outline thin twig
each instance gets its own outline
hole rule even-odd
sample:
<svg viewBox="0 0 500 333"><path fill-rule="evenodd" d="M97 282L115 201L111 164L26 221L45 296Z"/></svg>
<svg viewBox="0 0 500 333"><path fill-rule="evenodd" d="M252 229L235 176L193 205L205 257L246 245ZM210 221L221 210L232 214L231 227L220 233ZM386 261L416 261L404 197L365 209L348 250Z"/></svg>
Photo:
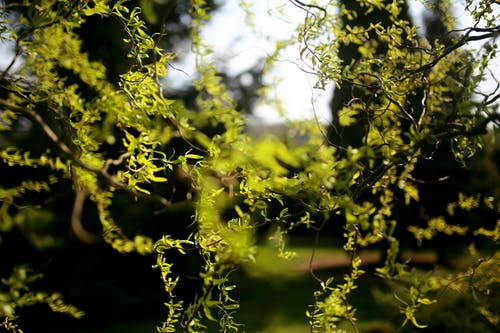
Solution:
<svg viewBox="0 0 500 333"><path fill-rule="evenodd" d="M169 200L161 196L157 195L143 193L130 188L125 184L119 181L115 176L110 174L107 170L110 164L117 163L120 159L114 161L110 160L106 161L103 168L98 168L88 165L81 161L71 149L66 145L43 119L41 116L29 107L16 105L4 99L0 99L0 105L5 107L15 112L23 114L36 122L40 126L47 136L74 165L88 171L96 174L101 177L111 186L117 189L125 191L140 199L156 202L166 207L170 207L173 204ZM125 154L121 156L122 160L127 156Z"/></svg>
<svg viewBox="0 0 500 333"><path fill-rule="evenodd" d="M434 67L437 63L454 51L458 49L468 43L474 41L478 41L490 38L496 38L500 33L500 26L496 26L496 27L488 29L473 28L469 28L466 32L462 38L461 38L455 43L445 48L442 53L430 62L415 69L409 71L409 73L413 73L423 71L427 71ZM489 32L481 35L471 36L470 34L473 32L483 32L488 31Z"/></svg>

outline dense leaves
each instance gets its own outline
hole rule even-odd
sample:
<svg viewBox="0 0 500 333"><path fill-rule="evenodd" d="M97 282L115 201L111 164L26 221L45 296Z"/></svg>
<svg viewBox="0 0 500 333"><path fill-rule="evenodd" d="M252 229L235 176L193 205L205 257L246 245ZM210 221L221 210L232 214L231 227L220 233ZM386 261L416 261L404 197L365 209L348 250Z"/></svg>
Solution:
<svg viewBox="0 0 500 333"><path fill-rule="evenodd" d="M342 279L318 276L310 263L309 271L317 286L307 312L311 332L335 332L347 322L357 332L357 307L350 301L361 277L367 274L383 278L393 290L391 302L399 311L401 326L425 327L419 316L424 308L440 303L440 294L454 292L464 296L487 327L498 325L493 290L498 289L498 172L493 162L491 184L480 189L463 186L449 189L457 173L437 166L465 167L475 155L490 161L500 120L497 109L498 83L489 67L496 54L498 2L492 1L466 2L475 25L456 32L448 1L428 2L444 35L419 36L407 13L405 1L371 1L310 3L288 1L303 11L305 19L297 29L301 60L316 76L318 90L335 83L334 118L327 137L321 124L307 121L289 124L287 140L271 135L253 139L245 133L245 119L214 62L211 48L199 34L213 6L202 0L191 1L182 16L189 19L192 48L196 55L197 76L193 78L194 100L186 104L182 97L166 96L162 85L176 54L162 47L163 32L152 33L146 24L158 22L152 1L140 1L142 8L130 6L126 1L72 1L44 0L2 4L0 31L16 47L12 64L1 72L0 110L1 114L0 152L2 179L0 187L0 240L12 249L17 247L8 239L23 238L18 247L30 247L42 255L84 242L91 249L102 249L103 243L124 255L150 256L163 287L165 317L157 327L158 332L245 331L236 319L239 307L236 274L259 266L262 252L271 245L274 260L291 260L295 254L286 241L299 235L312 240L311 257L321 238L341 239L342 251L349 256L350 267ZM1 272L0 306L1 326L17 333L20 309L39 303L48 304L52 310L80 317L83 313L62 301L60 293L31 291L35 274L12 252ZM126 66L115 68L91 51L85 40L86 23L112 19L123 38ZM456 236L455 250L468 250L462 265L429 270L401 257L402 247L419 247ZM383 261L365 269L360 253L363 249L384 251ZM486 91L481 81L489 75L497 85ZM426 195L446 189L441 200L429 200ZM482 41L484 46L476 51L466 46L472 41ZM462 169L464 177L473 177L477 169ZM251 4L242 3L250 12Z"/></svg>

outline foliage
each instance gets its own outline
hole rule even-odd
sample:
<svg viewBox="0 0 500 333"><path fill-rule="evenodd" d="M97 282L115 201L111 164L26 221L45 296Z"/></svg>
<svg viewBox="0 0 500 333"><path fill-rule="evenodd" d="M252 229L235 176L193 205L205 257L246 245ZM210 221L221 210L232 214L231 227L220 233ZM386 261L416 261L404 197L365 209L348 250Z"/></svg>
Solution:
<svg viewBox="0 0 500 333"><path fill-rule="evenodd" d="M418 317L420 310L439 301L439 293L449 288L471 294L483 319L492 325L499 323L488 291L498 285L498 254L495 248L499 238L498 204L494 193L456 193L441 215L429 216L423 206L425 225L412 225L395 211L424 201L419 191L426 186L413 175L418 163L432 158L444 145L462 165L486 146L485 134L495 137L500 119L497 109L498 86L491 92L481 90L480 82L489 74L489 64L496 54L495 39L499 32L496 1L466 2L475 24L452 35L450 42L420 38L411 22L400 17L403 1L358 1L360 8L368 14L375 10L388 13L390 24L372 23L368 26L341 25L339 14L352 19L361 14L333 1L321 5L290 1L305 12L305 21L297 28L302 60L316 75L318 88L349 81L362 98L353 97L340 112L340 127L347 127L363 117L369 123L359 146L342 146L326 140L322 127L314 122L290 123L290 131L308 136L303 144L266 137L253 141L244 131L245 122L213 62L211 47L201 39L200 29L210 17L205 0L191 1L191 38L197 58L196 111L188 108L182 101L164 97L162 82L175 55L160 48L161 34L149 34L140 8L129 9L123 0L68 1L44 0L3 5L0 23L3 38L14 42L16 54L11 63L22 62L21 67L8 66L1 74L1 118L0 155L3 174L10 176L0 186L0 229L7 237L16 229L31 232L44 221L50 224L59 218L51 213L58 186L74 192L73 207L67 216L74 238L92 244L102 239L119 252L153 256L165 293L166 318L157 328L159 332L207 332L216 324L222 333L245 330L235 319L239 307L234 274L256 263L264 232L271 230L276 257L293 258L286 245L286 238L302 232L318 242L321 236L342 237L343 249L350 257L350 269L342 281L320 278L310 269L318 285L308 315L312 332L337 332L340 322L348 322L356 330L356 308L349 300L362 274L376 274L395 286L393 302L400 305L402 326L426 327ZM83 52L77 29L93 16L117 19L126 38L131 66L114 85L106 76L106 67ZM478 250L470 246L471 260L466 267L441 275L421 270L399 257L403 241L402 230L412 233L418 246L439 236L455 236L485 245ZM81 316L75 308L63 304L60 295L29 291L29 269L16 267L11 278L2 280L9 290L1 293L3 326L16 333L17 308L39 302L46 303L54 310ZM176 232L153 235L142 234L117 219L119 202L125 198L142 206L145 215L150 209L169 212L183 204L194 209L192 219L176 226ZM177 268L183 260L170 261L172 252L184 258L196 257L197 294L185 300L177 295L178 286L185 278ZM384 262L371 271L362 269L361 249L381 246L386 253ZM343 45L355 46L360 55L357 61L343 64L338 54ZM92 206L99 222L96 230L86 230L84 208ZM459 218L486 211L488 218L477 225L462 225ZM19 139L23 131L37 133L37 146ZM484 41L484 47L476 51L464 47L472 41ZM454 28L450 14L442 19L448 32ZM439 1L433 4L448 14L449 2ZM182 198L176 192L181 181L188 189ZM58 242L45 242L43 246L52 247Z"/></svg>
<svg viewBox="0 0 500 333"><path fill-rule="evenodd" d="M39 274L35 274L29 269L18 265L13 271L10 277L2 280L2 289L0 293L0 314L3 320L2 324L7 330L15 332L22 332L19 328L16 322L17 316L16 314L19 308L30 306L39 303L43 303L48 305L52 311L68 314L76 318L82 317L85 314L74 307L75 306L65 304L60 294L56 293L36 292L30 291L29 285L41 277Z"/></svg>

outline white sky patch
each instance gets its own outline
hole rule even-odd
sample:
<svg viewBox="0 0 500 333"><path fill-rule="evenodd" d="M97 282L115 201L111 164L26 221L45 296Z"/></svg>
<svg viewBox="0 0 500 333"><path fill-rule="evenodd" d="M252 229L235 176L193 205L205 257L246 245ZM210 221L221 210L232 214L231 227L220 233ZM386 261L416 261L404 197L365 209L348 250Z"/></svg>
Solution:
<svg viewBox="0 0 500 333"><path fill-rule="evenodd" d="M290 39L294 43L281 52L271 70L264 78L264 83L268 85L270 99L274 97L282 102L282 115L277 109L276 105L260 102L254 111L254 116L259 120L269 123L281 122L287 119L295 120L302 119L310 119L316 117L322 122L328 122L331 118L328 102L331 98L332 88L328 87L323 91L312 88L316 82L316 77L301 70L302 65L300 57L300 47L297 41L297 26L304 20L306 13L287 0L266 0L268 1L252 2L250 10L253 14L255 28L235 28L246 24L244 18L232 23L233 30L244 31L249 38L239 38L239 43L230 48L235 57L233 57L228 67L236 66L241 72L248 63L247 53L255 53L260 57L272 54L277 41ZM243 12L239 5L240 1L236 0L228 0L225 5L233 14L238 11ZM222 21L232 14L227 15L221 14Z"/></svg>
<svg viewBox="0 0 500 333"><path fill-rule="evenodd" d="M9 40L0 40L0 70L2 71L9 67L14 59L15 61L12 65L11 70L17 70L20 66L22 62L21 58L13 59L15 58L15 43ZM1 36L7 38L9 36Z"/></svg>

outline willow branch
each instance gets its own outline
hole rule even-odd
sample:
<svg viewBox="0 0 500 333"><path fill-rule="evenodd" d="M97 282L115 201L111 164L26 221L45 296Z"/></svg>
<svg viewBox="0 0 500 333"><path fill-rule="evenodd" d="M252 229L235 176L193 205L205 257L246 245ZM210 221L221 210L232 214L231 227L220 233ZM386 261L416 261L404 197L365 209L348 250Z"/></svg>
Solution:
<svg viewBox="0 0 500 333"><path fill-rule="evenodd" d="M461 136L469 137L482 135L487 133L488 124L493 123L497 126L500 126L500 113L496 113L484 118L477 122L472 128L468 129L457 129L442 133L443 136L451 138Z"/></svg>
<svg viewBox="0 0 500 333"><path fill-rule="evenodd" d="M73 151L64 143L52 129L43 119L41 116L29 107L22 106L16 105L4 99L0 99L0 105L15 112L20 113L35 121L41 128L50 140L55 144L56 144L61 151L70 158L73 159L74 155ZM74 163L79 166L83 166L81 162L79 163Z"/></svg>
<svg viewBox="0 0 500 333"><path fill-rule="evenodd" d="M500 26L497 26L489 29L473 28L469 28L465 34L458 41L451 45L445 48L442 53L430 62L416 69L410 71L408 72L412 73L423 71L427 71L434 67L437 63L454 51L458 49L468 43L474 41L478 41L490 38L496 38L500 33ZM471 36L470 34L473 32L488 32L480 35Z"/></svg>
<svg viewBox="0 0 500 333"><path fill-rule="evenodd" d="M71 229L73 233L77 238L83 242L88 244L92 244L96 242L98 238L95 234L86 230L83 226L81 220L82 215L85 202L88 196L88 192L83 189L79 188L78 184L75 184L75 197L71 217Z"/></svg>
<svg viewBox="0 0 500 333"><path fill-rule="evenodd" d="M140 199L158 203L165 207L172 207L174 204L169 200L159 195L149 194L143 193L130 188L126 184L119 181L116 177L108 172L108 169L111 164L118 164L129 155L126 154L122 155L118 160L107 160L102 168L97 168L86 164L79 159L76 153L71 150L59 137L49 125L44 120L40 115L31 108L27 106L20 106L12 103L4 99L0 99L0 105L8 109L26 116L36 122L41 128L45 134L74 165L98 175L102 178L111 186L117 189L125 191Z"/></svg>

